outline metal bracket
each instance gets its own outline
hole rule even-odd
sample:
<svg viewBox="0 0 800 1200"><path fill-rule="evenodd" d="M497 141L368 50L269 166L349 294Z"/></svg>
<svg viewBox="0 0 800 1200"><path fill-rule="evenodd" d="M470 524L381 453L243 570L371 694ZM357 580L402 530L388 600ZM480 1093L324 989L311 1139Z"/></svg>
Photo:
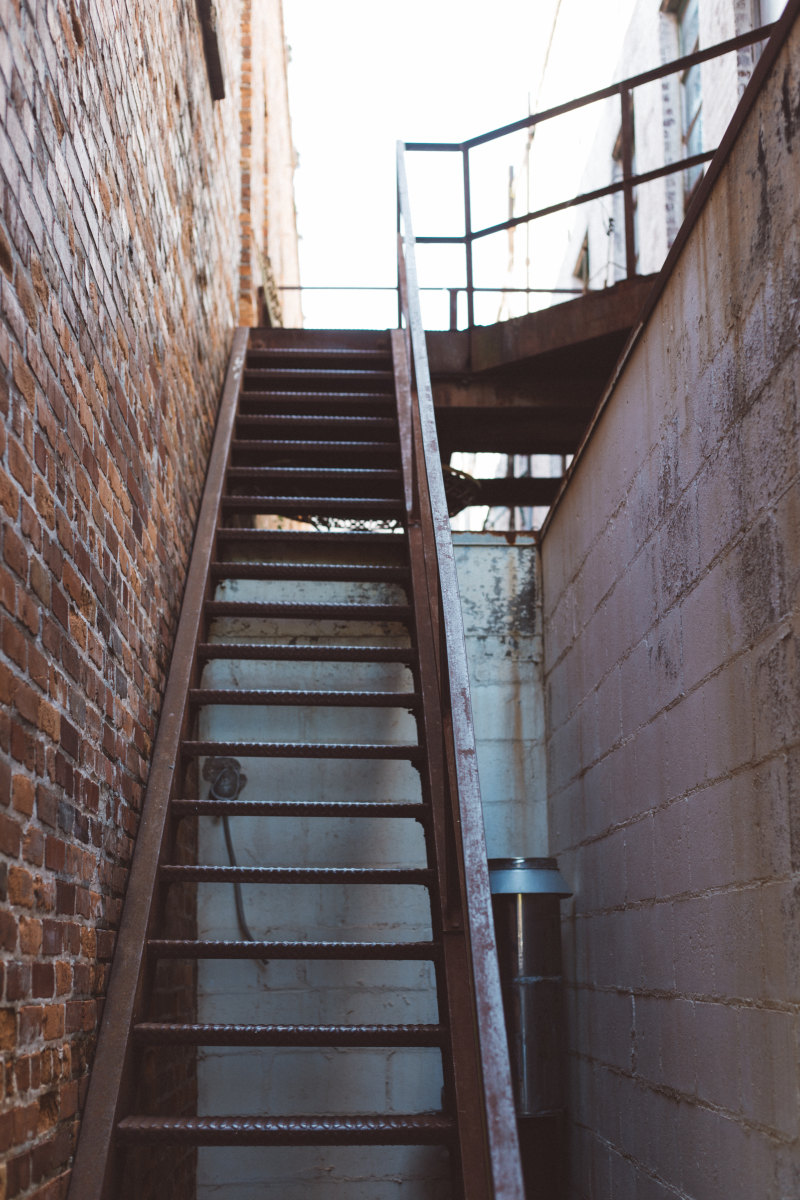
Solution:
<svg viewBox="0 0 800 1200"><path fill-rule="evenodd" d="M247 783L247 775L243 772L240 762L234 758L224 757L214 757L206 759L203 769L203 778L211 784L209 793L211 798L218 801L235 801Z"/></svg>

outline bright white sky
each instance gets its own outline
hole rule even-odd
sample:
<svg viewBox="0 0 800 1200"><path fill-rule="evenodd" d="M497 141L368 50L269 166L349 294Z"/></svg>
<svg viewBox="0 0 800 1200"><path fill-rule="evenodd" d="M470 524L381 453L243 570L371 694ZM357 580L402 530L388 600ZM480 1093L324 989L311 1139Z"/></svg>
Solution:
<svg viewBox="0 0 800 1200"><path fill-rule="evenodd" d="M529 100L534 111L609 83L635 0L617 0L611 5L592 0L431 0L284 0L285 30L291 50L289 81L293 134L300 161L295 180L301 260L301 281L305 284L395 284L395 141L458 141L527 115ZM393 325L396 302L392 294L342 297L308 292L303 301L308 326ZM443 233L442 222L461 205L459 190L443 176L423 179L409 171L416 233ZM515 157L505 146L495 164L487 160L482 168L502 221L506 215L508 167ZM550 50L544 88L541 73ZM557 11L556 37L550 43ZM443 282L431 273L427 281Z"/></svg>

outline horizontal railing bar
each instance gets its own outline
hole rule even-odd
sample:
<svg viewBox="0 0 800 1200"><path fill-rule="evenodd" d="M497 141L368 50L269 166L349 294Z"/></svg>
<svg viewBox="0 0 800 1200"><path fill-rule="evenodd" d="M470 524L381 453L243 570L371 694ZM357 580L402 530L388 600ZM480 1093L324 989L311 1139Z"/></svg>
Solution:
<svg viewBox="0 0 800 1200"><path fill-rule="evenodd" d="M278 285L278 290L289 291L304 291L313 290L326 291L330 290L341 291L388 291L396 293L397 289L397 284L389 285L340 285L336 284L326 285ZM448 290L444 287L427 286L419 289L425 291L435 291Z"/></svg>
<svg viewBox="0 0 800 1200"><path fill-rule="evenodd" d="M462 245L469 240L468 235L439 236L423 236L416 239L417 244L428 244L433 243L445 245L449 244L456 245ZM428 290L424 288L418 288L417 291Z"/></svg>
<svg viewBox="0 0 800 1200"><path fill-rule="evenodd" d="M465 143L437 142L404 142L406 151L434 152L439 151L443 152L447 151L462 152Z"/></svg>
<svg viewBox="0 0 800 1200"><path fill-rule="evenodd" d="M507 230L536 219L610 195L621 191L628 185L635 187L674 173L678 173L711 160L716 152L715 148L687 158L631 177L627 180L619 180L603 187L546 207L473 232L470 240L474 240ZM417 242L434 240L419 238Z"/></svg>
<svg viewBox="0 0 800 1200"><path fill-rule="evenodd" d="M445 147L449 149L471 149L483 144L525 129L588 105L614 96L625 90L632 90L645 84L690 68L701 63L767 39L775 27L775 23L769 23L757 29L695 52L649 70L630 77L593 92L467 140L458 147ZM417 143L406 143L406 149L428 149L434 146Z"/></svg>
<svg viewBox="0 0 800 1200"><path fill-rule="evenodd" d="M509 293L532 294L584 294L584 288L534 287L523 288L500 285L501 286L473 286L472 293ZM313 290L336 291L384 291L397 292L397 285L385 285L375 286L337 285L305 285L279 286L278 290L297 291ZM426 286L418 288L418 291L437 293L448 293L453 292L466 293L469 289L465 285L454 285ZM421 238L416 242L436 242L440 240L432 237L427 239ZM530 214L531 219L536 214Z"/></svg>

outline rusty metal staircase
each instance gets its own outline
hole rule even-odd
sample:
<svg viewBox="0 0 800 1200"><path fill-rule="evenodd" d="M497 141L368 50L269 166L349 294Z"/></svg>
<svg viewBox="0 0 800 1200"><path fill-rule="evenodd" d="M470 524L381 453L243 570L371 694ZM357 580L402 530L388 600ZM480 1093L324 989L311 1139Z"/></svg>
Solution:
<svg viewBox="0 0 800 1200"><path fill-rule="evenodd" d="M68 1200L273 1196L290 1199L522 1200L523 1190L493 929L461 613L420 311L402 154L398 166L404 237L397 242L403 328L381 333L239 329L234 338L71 1179Z"/></svg>
<svg viewBox="0 0 800 1200"><path fill-rule="evenodd" d="M206 1172L224 1171L208 1148L304 1147L324 1156L336 1147L440 1147L438 1160L418 1158L401 1195L512 1199L522 1195L490 912L463 647L452 641L458 598L442 573L443 497L428 487L430 431L412 393L408 338L403 333L349 334L239 330L235 336L69 1195L72 1200L148 1195L155 1176L173 1197L193 1194L200 1150ZM349 1091L336 1085L336 1103L313 1107L321 1060L307 1063L307 1108L283 1112L246 1091L251 1057L267 1050L333 1052L337 1071L344 1055L370 1051L364 1068L383 1076L371 1090L355 1084L354 1097L384 1092L390 1053L434 1054L436 1069L412 1059L400 1091L411 1103L340 1111ZM344 1021L340 1015L364 1007L351 977L349 1000L329 1018L319 964L357 963L362 972L390 962L428 971L431 995L422 1019ZM296 993L278 1018L238 1019L236 998L225 1008L218 979L225 969L257 971L258 1012L268 1013L282 964L318 964L308 977L317 1019L291 1020ZM409 844L404 828L424 831L416 861L398 864L392 849L380 864L320 864L312 829L340 829L350 851L359 854L359 831L372 823L391 831L388 841ZM291 925L304 906L288 897L310 889L315 896L344 890L338 923L326 915L336 904L314 901L336 936L310 937ZM367 908L397 911L396 937L364 937L365 913L351 898L382 892ZM269 822L289 822L297 848L310 847L307 860L276 864ZM213 1094L215 1061L229 1095L232 1070L240 1106L221 1112ZM232 913L234 890L237 927L216 929L214 912ZM296 735L274 739L294 711ZM291 936L265 935L283 919ZM332 1184L311 1195L349 1195ZM364 686L376 666L384 686ZM394 1184L405 1168L393 1159ZM257 902L242 899L252 884ZM353 912L358 934L347 936Z"/></svg>

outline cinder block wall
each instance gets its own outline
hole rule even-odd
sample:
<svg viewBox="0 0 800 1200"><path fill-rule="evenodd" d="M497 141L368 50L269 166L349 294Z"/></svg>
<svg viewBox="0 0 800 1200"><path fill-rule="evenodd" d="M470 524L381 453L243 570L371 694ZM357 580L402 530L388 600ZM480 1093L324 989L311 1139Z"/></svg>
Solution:
<svg viewBox="0 0 800 1200"><path fill-rule="evenodd" d="M238 297L241 36L241 0L217 4L227 99L211 100L194 0L160 4L41 0L15 0L0 9L0 452L0 948L0 1196L63 1197L69 1161L137 823ZM177 1089L190 1093L192 1080L175 1079Z"/></svg>
<svg viewBox="0 0 800 1200"><path fill-rule="evenodd" d="M798 1123L798 1019L800 988L798 772L800 768L798 585L800 578L800 469L798 415L800 268L800 31L796 27L746 124L551 520L542 543L551 846L575 892L564 926L571 1048L572 1200L582 1200L787 1200L800 1194Z"/></svg>

